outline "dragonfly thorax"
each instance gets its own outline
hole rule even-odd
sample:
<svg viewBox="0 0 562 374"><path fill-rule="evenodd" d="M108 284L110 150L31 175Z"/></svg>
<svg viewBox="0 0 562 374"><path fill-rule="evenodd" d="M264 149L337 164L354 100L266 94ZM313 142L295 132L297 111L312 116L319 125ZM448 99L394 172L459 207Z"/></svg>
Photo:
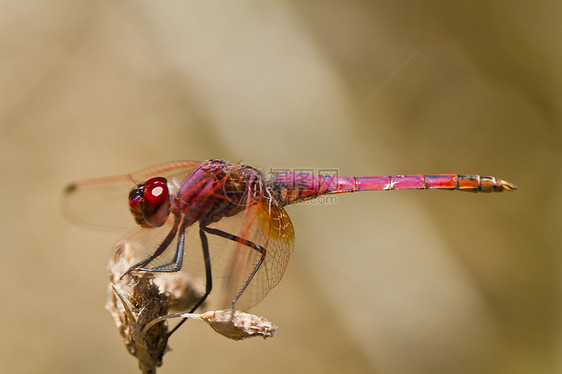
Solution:
<svg viewBox="0 0 562 374"><path fill-rule="evenodd" d="M217 222L222 218L233 216L251 206L262 192L263 186L261 174L256 169L242 165L230 165L218 160L210 160L194 171L183 183L176 197L172 212L182 212L188 225L198 221L204 226Z"/></svg>

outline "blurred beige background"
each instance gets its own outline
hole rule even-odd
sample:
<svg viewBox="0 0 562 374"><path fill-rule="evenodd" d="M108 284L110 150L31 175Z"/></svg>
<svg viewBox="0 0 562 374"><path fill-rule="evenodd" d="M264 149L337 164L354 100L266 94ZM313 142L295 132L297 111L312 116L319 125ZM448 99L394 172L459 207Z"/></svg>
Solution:
<svg viewBox="0 0 562 374"><path fill-rule="evenodd" d="M260 167L338 168L343 175L378 175L412 173L479 173L507 179L519 186L518 192L486 195L428 191L375 192L340 196L336 205L312 204L288 208L296 230L296 249L284 279L253 312L265 316L280 327L274 339L231 342L198 323L189 323L170 340L172 349L159 372L306 373L558 373L562 371L560 321L561 269L561 66L560 1L539 2L435 1L294 2L168 2L52 1L4 2L0 16L0 168L1 177L0 366L7 373L137 373L136 360L126 352L105 306L106 264L118 234L88 231L63 220L58 207L61 188L71 180L124 173L167 160L219 158Z"/></svg>

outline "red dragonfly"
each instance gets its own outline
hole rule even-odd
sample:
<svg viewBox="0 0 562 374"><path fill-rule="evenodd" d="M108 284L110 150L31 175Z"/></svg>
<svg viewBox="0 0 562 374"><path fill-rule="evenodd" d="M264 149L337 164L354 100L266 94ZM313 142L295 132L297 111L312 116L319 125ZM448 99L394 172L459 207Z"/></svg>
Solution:
<svg viewBox="0 0 562 374"><path fill-rule="evenodd" d="M288 171L268 178L258 170L245 164L230 164L220 160L180 161L161 164L122 176L88 180L70 184L64 189L63 209L73 220L90 225L110 227L118 225L123 219L131 221L131 215L140 227L123 240L139 250L138 262L123 275L134 272L176 272L183 268L204 270L205 293L189 312L194 312L208 297L216 280L223 276L222 287L230 307L245 310L258 303L282 279L294 246L294 229L284 206L316 198L322 195L373 190L424 189L440 189L476 192L496 192L517 189L513 184L493 177L460 174L379 176L365 177L326 176ZM198 228L198 237L202 251L195 250L197 237L188 230ZM209 238L215 240L210 246Z"/></svg>

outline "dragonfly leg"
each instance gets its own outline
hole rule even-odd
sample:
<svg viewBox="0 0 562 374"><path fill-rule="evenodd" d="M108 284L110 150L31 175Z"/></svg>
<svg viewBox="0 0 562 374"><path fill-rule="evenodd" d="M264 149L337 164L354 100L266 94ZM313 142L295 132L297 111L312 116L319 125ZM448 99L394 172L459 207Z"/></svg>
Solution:
<svg viewBox="0 0 562 374"><path fill-rule="evenodd" d="M184 249L185 237L185 231L187 227L187 223L188 222L184 221L181 226L179 231L177 248L172 261L169 261L160 265L150 268L146 268L138 267L133 270L137 271L158 272L176 272L180 270L182 266L183 260ZM174 264L173 268L165 268L172 264Z"/></svg>
<svg viewBox="0 0 562 374"><path fill-rule="evenodd" d="M248 240L226 232L217 229L206 227L202 227L207 233L219 236L239 243L247 246L255 250L261 254L260 258L249 276L240 290L233 299L231 303L233 309L236 302L241 296L246 289L253 278L265 260L266 252L265 248L254 243Z"/></svg>
<svg viewBox="0 0 562 374"><path fill-rule="evenodd" d="M178 245L172 260L153 267L146 270L146 271L159 272L174 272L180 270L182 266L183 258L183 253L185 232L183 227L182 233L178 237ZM170 265L174 264L174 267L170 269L165 269ZM145 270L143 269L136 269L139 270Z"/></svg>
<svg viewBox="0 0 562 374"><path fill-rule="evenodd" d="M203 226L202 228L201 226L199 231L202 247L203 254L205 265L206 282L206 286L205 293L191 309L189 312L190 314L196 311L206 299L212 290L212 282L211 261L209 253L208 240L205 234ZM189 318L185 317L168 333L168 338Z"/></svg>
<svg viewBox="0 0 562 374"><path fill-rule="evenodd" d="M126 275L134 271L154 271L153 269L147 268L142 268L144 266L152 261L161 255L169 246L178 232L179 216L174 218L174 223L172 228L163 241L158 247L154 253L145 259L130 267L120 278L121 279ZM182 227L182 232L185 231L185 227ZM176 251L175 259L178 254ZM182 247L182 253L183 251L183 245Z"/></svg>

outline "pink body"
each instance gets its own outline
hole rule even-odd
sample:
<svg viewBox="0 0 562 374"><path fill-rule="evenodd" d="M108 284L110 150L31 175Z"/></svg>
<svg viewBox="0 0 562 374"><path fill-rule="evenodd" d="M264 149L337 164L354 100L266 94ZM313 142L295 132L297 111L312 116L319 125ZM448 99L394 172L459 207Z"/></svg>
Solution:
<svg viewBox="0 0 562 374"><path fill-rule="evenodd" d="M307 200L326 194L332 194L350 192L376 190L417 189L437 189L458 190L472 192L497 192L505 190L513 190L517 188L508 182L492 177L487 177L476 175L443 174L439 175L426 175L422 174L389 176L356 177L336 176L325 176L309 174L287 172L266 181L275 193L276 198L283 206Z"/></svg>

